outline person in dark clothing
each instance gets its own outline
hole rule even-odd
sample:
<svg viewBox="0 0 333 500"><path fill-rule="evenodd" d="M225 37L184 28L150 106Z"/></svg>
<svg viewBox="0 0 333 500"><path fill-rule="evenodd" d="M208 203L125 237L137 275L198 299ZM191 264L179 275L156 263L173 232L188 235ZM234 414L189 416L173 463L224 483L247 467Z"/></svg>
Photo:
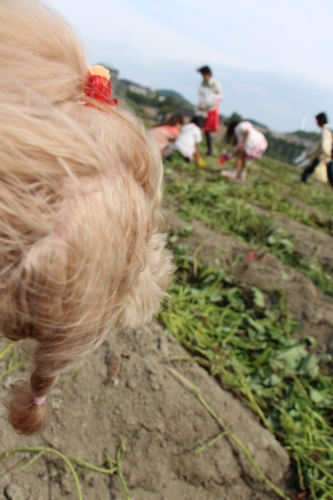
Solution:
<svg viewBox="0 0 333 500"><path fill-rule="evenodd" d="M307 155L307 158L312 159L312 161L310 165L304 169L301 178L302 182L306 183L309 176L313 174L318 164L322 161L328 165L328 163L332 158L332 134L329 128L327 116L325 113L319 113L316 117L317 125L322 129L320 139L315 149ZM333 182L333 173L330 167L330 174L327 166L327 173L330 184L333 185L331 178Z"/></svg>
<svg viewBox="0 0 333 500"><path fill-rule="evenodd" d="M327 164L327 175L329 183L333 189L333 161L332 161Z"/></svg>
<svg viewBox="0 0 333 500"><path fill-rule="evenodd" d="M320 161L319 157L315 157L317 158L314 158L310 165L304 169L303 174L302 172L301 180L303 183L307 183L307 178L314 173L315 170Z"/></svg>

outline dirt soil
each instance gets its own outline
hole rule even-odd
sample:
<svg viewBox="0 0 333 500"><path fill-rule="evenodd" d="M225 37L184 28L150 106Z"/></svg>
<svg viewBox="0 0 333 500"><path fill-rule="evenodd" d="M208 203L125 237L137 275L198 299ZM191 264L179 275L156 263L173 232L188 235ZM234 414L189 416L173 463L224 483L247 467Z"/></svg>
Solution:
<svg viewBox="0 0 333 500"><path fill-rule="evenodd" d="M280 215L275 214L273 215L275 227L276 226L284 229L295 236L296 249L303 255L309 257L316 256L324 270L332 270L333 254L333 237L326 233L315 229L296 221ZM258 214L264 217L272 217L271 213L255 205L250 205Z"/></svg>
<svg viewBox="0 0 333 500"><path fill-rule="evenodd" d="M314 214L321 219L326 222L331 222L329 223L333 224L333 217L330 215L321 210L316 206L307 204L297 198L291 197L291 202L305 212L309 212L310 214Z"/></svg>
<svg viewBox="0 0 333 500"><path fill-rule="evenodd" d="M268 303L276 304L280 297L280 291L284 292L288 300L290 312L292 317L301 321L302 328L296 335L306 336L311 335L319 341L321 352L329 352L333 355L333 299L323 294L323 292L314 285L312 281L288 266L284 266L276 257L268 253L264 255L259 253L254 256L255 260L251 262L246 261L246 257L252 249L246 243L231 236L222 234L211 229L200 221L194 220L190 223L184 221L178 217L174 209L166 211L171 228L180 229L190 226L194 228L193 234L180 242L190 244L190 253L197 252L202 264L210 265L217 259L224 264L231 266L236 258L240 260L236 265L230 268L230 272L234 274L240 284L251 287L255 286L265 293ZM312 255L318 248L322 249L322 259L333 261L333 238L326 234L280 216L275 216L276 225L282 228L282 221L286 228L294 234L299 242L299 250Z"/></svg>
<svg viewBox="0 0 333 500"><path fill-rule="evenodd" d="M217 424L192 393L181 384L166 368L171 365L197 386L220 417L248 448L259 465L277 485L281 482L289 466L289 457L273 436L259 424L253 414L229 393L225 391L197 364L188 362L171 362L172 357L188 356L175 340L170 338L155 321L138 331L127 330L113 333L98 351L77 369L61 376L49 399L52 409L52 422L50 428L40 436L27 438L16 435L8 424L4 407L0 408L1 430L1 452L25 445L52 446L71 456L77 456L102 467L104 450L114 458L118 434L123 435L128 452L122 469L133 500L263 500L275 498L262 484L246 458L228 438L223 438L208 450L198 454L192 454L195 448L206 443L221 432ZM60 468L58 462L50 457L40 459L24 472L17 472L29 456L15 455L0 462L0 497L15 500L56 500L65 498L76 499L74 484L69 474ZM124 500L125 495L117 475L110 481L107 476L88 472L83 478L83 495L86 500ZM122 354L122 368L116 384L107 380L108 363L113 353ZM24 371L2 382L2 396L15 378L28 375Z"/></svg>
<svg viewBox="0 0 333 500"><path fill-rule="evenodd" d="M114 459L119 433L123 436L127 449L123 472L133 500L265 500L277 498L262 483L245 457L228 437L221 439L210 448L198 454L192 453L197 447L203 445L220 433L218 425L192 392L185 388L166 368L172 366L200 389L207 401L225 423L248 448L263 471L276 484L283 484L289 468L289 460L285 451L272 435L260 425L255 416L231 394L225 391L197 364L186 361L172 361L174 357L189 357L183 348L155 322L141 329L113 332L99 350L79 366L60 377L49 399L53 421L48 430L41 435L28 438L16 435L8 423L5 407L0 406L0 453L21 446L29 445L54 447L68 456L78 456L98 466L103 466L105 450ZM258 286L265 292L267 300L274 304L279 298L278 290L283 290L289 300L292 316L302 321L301 335L311 334L319 340L324 351L333 350L333 300L325 296L310 281L269 254L256 254L253 261L246 260L251 247L229 235L223 235L210 229L199 221L193 221L194 233L185 240L197 254L203 264L213 264L216 258L229 266L239 283L245 286ZM30 455L17 454L0 461L0 498L14 500L44 500L77 499L73 479L57 459L47 454L21 473L18 469L29 460ZM90 472L83 475L82 482L84 500L125 500L125 494L118 476L110 477ZM29 375L25 366L1 381L1 395L5 396L14 380ZM107 376L110 360L116 354L121 355L121 371L115 381L109 380ZM173 209L167 212L170 228L181 228L190 225L178 217ZM305 227L307 235L319 233ZM0 373L5 365L4 358L0 363Z"/></svg>

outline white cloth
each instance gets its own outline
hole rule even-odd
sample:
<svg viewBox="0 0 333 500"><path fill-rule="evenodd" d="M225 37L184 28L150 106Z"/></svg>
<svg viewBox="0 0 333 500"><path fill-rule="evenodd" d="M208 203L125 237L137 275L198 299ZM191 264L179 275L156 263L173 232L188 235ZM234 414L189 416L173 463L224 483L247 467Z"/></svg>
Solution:
<svg viewBox="0 0 333 500"><path fill-rule="evenodd" d="M265 138L264 135L253 127L252 123L247 121L243 121L238 124L235 128L235 134L237 139L237 143L243 143L245 136L246 132L250 132L245 143L244 148L246 151L250 151L255 148L262 143Z"/></svg>
<svg viewBox="0 0 333 500"><path fill-rule="evenodd" d="M330 129L328 124L326 124L322 127L320 139L315 149L309 153L309 158L316 158L318 157L325 162L329 161L332 157L332 133Z"/></svg>
<svg viewBox="0 0 333 500"><path fill-rule="evenodd" d="M180 134L176 140L174 144L173 148L181 152L183 156L192 159L193 155L196 150L196 145L202 141L202 133L200 129L195 123L190 123L182 127Z"/></svg>
<svg viewBox="0 0 333 500"><path fill-rule="evenodd" d="M205 110L209 110L215 107L223 98L223 93L221 84L215 79L211 77L208 82L204 81L200 85L198 93L199 101L199 107L204 107Z"/></svg>
<svg viewBox="0 0 333 500"><path fill-rule="evenodd" d="M293 160L293 164L300 168L305 168L310 165L310 160L307 156L307 153L305 149L300 155Z"/></svg>
<svg viewBox="0 0 333 500"><path fill-rule="evenodd" d="M268 147L268 143L264 135L253 127L253 125L249 122L240 122L235 129L235 133L237 140L237 144L243 143L243 148L248 158L249 159L256 160L260 159Z"/></svg>
<svg viewBox="0 0 333 500"><path fill-rule="evenodd" d="M313 177L317 180L324 183L328 183L327 166L326 162L322 160L321 160L318 165L317 165L313 174Z"/></svg>

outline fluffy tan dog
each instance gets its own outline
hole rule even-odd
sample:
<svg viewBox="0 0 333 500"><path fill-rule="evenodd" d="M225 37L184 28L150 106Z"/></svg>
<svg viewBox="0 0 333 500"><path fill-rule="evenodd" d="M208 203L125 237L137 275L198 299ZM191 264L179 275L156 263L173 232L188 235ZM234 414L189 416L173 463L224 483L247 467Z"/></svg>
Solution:
<svg viewBox="0 0 333 500"><path fill-rule="evenodd" d="M88 71L84 50L65 22L50 9L35 0L0 0L0 310L0 329L10 340L33 339L38 343L34 356L35 368L29 381L15 383L8 406L12 425L19 433L30 434L44 429L49 417L45 397L52 387L57 377L69 364L94 351L111 328L139 325L149 320L157 309L172 274L170 256L164 251L165 237L160 231L162 220L160 211L162 168L159 152L147 139L144 129L130 113L86 95Z"/></svg>

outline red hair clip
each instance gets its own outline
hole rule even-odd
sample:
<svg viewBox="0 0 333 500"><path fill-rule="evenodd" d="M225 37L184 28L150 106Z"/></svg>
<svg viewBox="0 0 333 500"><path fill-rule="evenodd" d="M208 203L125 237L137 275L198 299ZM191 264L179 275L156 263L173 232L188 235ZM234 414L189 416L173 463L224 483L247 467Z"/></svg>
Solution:
<svg viewBox="0 0 333 500"><path fill-rule="evenodd" d="M118 99L112 98L112 85L109 79L109 72L104 67L100 66L91 66L89 70L87 82L84 91L85 95L89 97L98 101L106 103L110 105L118 105Z"/></svg>

